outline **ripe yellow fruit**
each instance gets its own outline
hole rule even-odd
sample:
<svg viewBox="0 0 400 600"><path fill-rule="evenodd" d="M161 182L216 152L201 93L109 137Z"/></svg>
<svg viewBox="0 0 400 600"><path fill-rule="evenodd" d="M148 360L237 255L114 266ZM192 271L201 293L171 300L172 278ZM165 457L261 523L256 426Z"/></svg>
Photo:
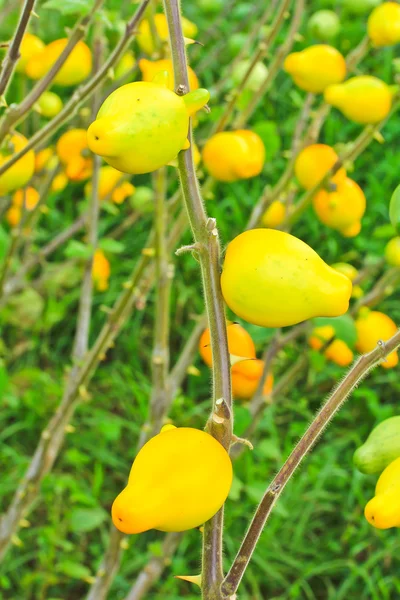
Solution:
<svg viewBox="0 0 400 600"><path fill-rule="evenodd" d="M60 97L56 94L49 91L45 91L40 97L36 105L37 111L43 116L47 118L52 118L58 114L63 108L63 103Z"/></svg>
<svg viewBox="0 0 400 600"><path fill-rule="evenodd" d="M71 129L62 135L59 139L56 145L56 152L62 164L65 165L65 173L70 180L75 181L82 181L90 177L92 170L92 160L89 156L89 149L87 141L87 132L83 129Z"/></svg>
<svg viewBox="0 0 400 600"><path fill-rule="evenodd" d="M369 352L376 348L379 341L386 341L396 333L397 329L396 325L392 319L382 312L376 311L363 310L358 317L356 321L357 336L356 347L360 352L365 353ZM381 365L388 369L394 367L398 364L398 358L397 351L393 351Z"/></svg>
<svg viewBox="0 0 400 600"><path fill-rule="evenodd" d="M327 103L337 108L349 119L357 123L364 124L373 124L382 120L389 114L392 104L392 91L386 83L376 77L370 76L356 76L341 84L329 86L325 91L324 97Z"/></svg>
<svg viewBox="0 0 400 600"><path fill-rule="evenodd" d="M256 391L264 369L264 361L257 359L253 360L246 360L238 362L233 366L231 371L232 381L232 396L237 399L248 400L252 398ZM266 396L272 391L273 385L273 376L269 372L263 387L263 395Z"/></svg>
<svg viewBox="0 0 400 600"><path fill-rule="evenodd" d="M135 57L132 51L129 50L123 55L117 64L115 68L115 78L118 79L123 77L132 71L136 63Z"/></svg>
<svg viewBox="0 0 400 600"><path fill-rule="evenodd" d="M368 502L365 508L365 517L370 524L376 528L381 529L386 529L394 527L400 527L400 458L397 458L385 468L378 480L375 491L375 497Z"/></svg>
<svg viewBox="0 0 400 600"><path fill-rule="evenodd" d="M7 211L5 217L7 221L11 227L15 227L20 223L22 215L22 210L18 206L12 205Z"/></svg>
<svg viewBox="0 0 400 600"><path fill-rule="evenodd" d="M325 325L323 326L315 327L312 332L310 338L309 336L308 342L311 348L315 350L320 350L327 341L335 337L335 329L330 325Z"/></svg>
<svg viewBox="0 0 400 600"><path fill-rule="evenodd" d="M348 366L353 360L354 356L351 350L343 340L339 339L335 339L327 348L324 353L327 359L330 360L340 366Z"/></svg>
<svg viewBox="0 0 400 600"><path fill-rule="evenodd" d="M35 158L35 173L39 173L44 170L46 166L48 166L49 162L54 155L54 150L50 147L43 149L36 153Z"/></svg>
<svg viewBox="0 0 400 600"><path fill-rule="evenodd" d="M159 72L168 72L168 87L171 91L175 89L174 82L174 74L172 60L166 59L152 61L145 59L141 59L138 64L142 74L142 81L152 82ZM199 83L195 72L188 66L189 87L192 91L199 88Z"/></svg>
<svg viewBox="0 0 400 600"><path fill-rule="evenodd" d="M278 200L276 200L268 207L264 213L261 218L261 223L266 227L271 228L275 228L279 226L284 220L286 215L286 205Z"/></svg>
<svg viewBox="0 0 400 600"><path fill-rule="evenodd" d="M331 267L349 278L353 283L358 275L358 271L353 265L346 263L340 262L342 263L336 263L331 265ZM355 298L359 298L363 296L364 292L360 286L353 284L352 297Z"/></svg>
<svg viewBox="0 0 400 600"><path fill-rule="evenodd" d="M228 348L231 355L239 357L255 358L256 356L255 345L249 333L238 323L227 323ZM210 367L212 366L212 356L210 331L208 327L200 337L199 344L199 352L204 362Z"/></svg>
<svg viewBox="0 0 400 600"><path fill-rule="evenodd" d="M224 299L231 310L246 321L263 327L282 327L295 324L307 319L319 316L338 316L347 312L352 286L350 280L327 265L312 248L302 241L287 233L270 229L253 229L245 232L236 237L228 246L224 262L221 283Z"/></svg>
<svg viewBox="0 0 400 600"><path fill-rule="evenodd" d="M92 70L92 57L90 49L83 41L79 41L74 48L53 81L54 84L67 87L80 83L88 77ZM68 38L63 38L54 41L45 46L41 52L31 57L26 66L26 74L32 79L36 80L42 78L50 69L56 61L64 49L68 42Z"/></svg>
<svg viewBox="0 0 400 600"><path fill-rule="evenodd" d="M228 454L221 444L206 432L191 428L177 428L168 426L144 445L134 460L127 485L114 502L112 508L112 517L114 525L123 533L136 534L152 529L177 532L199 527L215 515L227 498L232 482L232 464Z"/></svg>
<svg viewBox="0 0 400 600"><path fill-rule="evenodd" d="M400 266L400 237L395 237L390 240L387 244L385 250L385 257L388 264L392 266L396 266L396 267Z"/></svg>
<svg viewBox="0 0 400 600"><path fill-rule="evenodd" d="M56 175L53 180L51 186L51 190L55 192L60 192L64 190L67 186L69 181L67 176L64 171Z"/></svg>
<svg viewBox="0 0 400 600"><path fill-rule="evenodd" d="M333 148L324 144L313 144L303 149L296 158L294 168L296 177L303 188L307 190L312 188L322 181L327 173L335 164L339 159L339 157ZM335 174L330 181L337 184L346 179L346 170L342 167Z"/></svg>
<svg viewBox="0 0 400 600"><path fill-rule="evenodd" d="M356 182L349 178L346 178L336 186L336 190L331 192L323 189L316 193L313 199L313 205L316 213L321 222L330 227L337 230L346 236L350 237L359 233L359 224L361 219L365 212L366 206L366 200L363 192Z"/></svg>
<svg viewBox="0 0 400 600"><path fill-rule="evenodd" d="M109 196L121 181L124 176L121 172L114 168L108 165L102 166L99 170L98 193L99 200L104 200L108 196ZM90 196L92 192L92 184L90 180L85 186L84 190L86 196Z"/></svg>
<svg viewBox="0 0 400 600"><path fill-rule="evenodd" d="M286 58L284 64L284 70L289 73L298 87L308 92L317 93L321 93L330 85L342 82L346 75L346 63L344 58L340 52L330 45L318 44L309 47L300 52L291 53Z"/></svg>
<svg viewBox="0 0 400 600"><path fill-rule="evenodd" d="M265 159L265 148L261 139L256 133L246 130L236 130L238 131L221 132L214 135L207 141L203 149L202 157L204 165L210 174L217 180L227 182L232 182L241 179L245 179L253 177L259 174L263 167Z"/></svg>
<svg viewBox="0 0 400 600"><path fill-rule="evenodd" d="M35 208L40 198L38 191L32 187L28 187L25 189L20 189L15 192L12 198L12 204L17 207L22 208L25 203L26 210L31 211Z"/></svg>
<svg viewBox="0 0 400 600"><path fill-rule="evenodd" d="M188 147L187 136L190 116L207 103L210 94L204 89L199 89L180 97L166 87L168 74L164 72L157 76L160 83L136 82L125 85L114 91L105 101L101 107L96 119L90 126L87 133L89 148L95 153L101 156L112 166L125 173L140 174L151 172L167 164L175 158L181 150Z"/></svg>
<svg viewBox="0 0 400 600"><path fill-rule="evenodd" d="M96 287L100 291L104 291L108 289L108 285L109 279L111 273L110 264L108 260L105 256L103 250L97 249L94 254L92 268L92 277Z"/></svg>
<svg viewBox="0 0 400 600"><path fill-rule="evenodd" d="M156 49L154 45L149 22L147 19L143 19L139 25L137 39L139 46L144 52L150 55L154 53ZM154 22L158 36L162 42L168 42L168 26L165 14L159 13L154 16ZM197 33L197 26L193 23L184 17L182 17L183 35L189 38L194 38Z"/></svg>
<svg viewBox="0 0 400 600"><path fill-rule="evenodd" d="M112 201L116 204L121 204L129 197L133 195L135 191L135 187L128 181L124 181L113 191L111 197Z"/></svg>
<svg viewBox="0 0 400 600"><path fill-rule="evenodd" d="M21 42L19 51L20 57L17 63L16 68L16 72L23 73L29 60L38 54L44 49L45 45L41 39L36 36L28 32L24 34Z"/></svg>
<svg viewBox="0 0 400 600"><path fill-rule="evenodd" d="M371 13L368 19L367 30L370 38L374 46L378 47L394 45L400 42L400 5L396 2L384 2L384 3L376 7Z"/></svg>
<svg viewBox="0 0 400 600"><path fill-rule="evenodd" d="M35 155L32 149L30 150L2 175L0 175L0 195L5 195L17 189L25 186L31 178L34 172L35 164ZM23 149L28 143L27 139L20 133L14 133L6 138L2 145L0 153L0 165L4 164L10 159L12 155Z"/></svg>

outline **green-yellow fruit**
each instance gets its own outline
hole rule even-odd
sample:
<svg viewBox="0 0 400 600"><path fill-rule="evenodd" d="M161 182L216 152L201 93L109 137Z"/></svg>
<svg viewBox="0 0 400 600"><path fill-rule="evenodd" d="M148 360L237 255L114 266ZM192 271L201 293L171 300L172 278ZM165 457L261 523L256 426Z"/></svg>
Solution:
<svg viewBox="0 0 400 600"><path fill-rule="evenodd" d="M343 83L330 86L326 88L324 96L327 103L337 108L349 119L361 124L373 124L382 120L389 114L392 104L392 90L384 81L372 76L356 76Z"/></svg>
<svg viewBox="0 0 400 600"><path fill-rule="evenodd" d="M353 457L354 464L359 471L366 474L374 474L382 472L391 462L400 456L400 416L395 416L385 420L379 424L372 430L365 443L356 450Z"/></svg>

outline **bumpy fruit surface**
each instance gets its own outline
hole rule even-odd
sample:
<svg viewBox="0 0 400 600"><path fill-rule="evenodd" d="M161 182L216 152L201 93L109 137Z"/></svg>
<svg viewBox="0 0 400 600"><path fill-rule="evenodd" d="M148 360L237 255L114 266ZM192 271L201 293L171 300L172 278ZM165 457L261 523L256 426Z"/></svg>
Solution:
<svg viewBox="0 0 400 600"><path fill-rule="evenodd" d="M85 129L71 129L62 135L57 142L56 149L57 154L61 162L65 167L65 173L70 180L75 181L82 181L90 177L92 170L92 160L89 156L89 149L87 141L87 135Z"/></svg>
<svg viewBox="0 0 400 600"><path fill-rule="evenodd" d="M277 227L284 221L286 214L286 205L278 200L276 200L268 207L264 213L261 218L261 223L266 227L273 228Z"/></svg>
<svg viewBox="0 0 400 600"><path fill-rule="evenodd" d="M316 213L321 222L330 227L344 233L345 236L351 237L353 232L350 228L354 225L360 223L361 219L365 212L366 206L366 200L363 192L356 182L348 177L338 184L336 190L331 192L323 189L316 193L313 199L313 205ZM359 231L358 226L355 230L355 236Z"/></svg>
<svg viewBox="0 0 400 600"><path fill-rule="evenodd" d="M260 173L264 164L265 156L265 148L261 139L258 135L253 132L246 130L236 130L238 131L222 132L218 133L211 137L205 144L202 155L204 165L211 175L217 180L227 182L232 182L241 179L245 179L253 177Z"/></svg>
<svg viewBox="0 0 400 600"><path fill-rule="evenodd" d="M174 74L172 61L168 59L163 59L155 61L151 61L146 59L141 59L138 64L141 71L143 81L152 82L159 72L168 72L168 87L170 90L174 90ZM189 87L192 91L199 88L199 83L195 72L188 66Z"/></svg>
<svg viewBox="0 0 400 600"><path fill-rule="evenodd" d="M249 333L238 323L227 323L228 348L231 355L239 357L255 358L256 354L254 343ZM210 367L212 366L212 356L210 330L207 328L200 337L199 344L199 352L204 362Z"/></svg>
<svg viewBox="0 0 400 600"><path fill-rule="evenodd" d="M207 103L209 96L208 90L198 89L184 96L179 96L166 87L168 75L163 71L163 84L146 82L136 82L125 85L114 91L105 101L101 107L96 119L90 126L87 133L89 147L94 153L104 157L107 163L124 173L139 174L151 172L167 164L175 158L181 150L188 147L187 136L190 116Z"/></svg>
<svg viewBox="0 0 400 600"><path fill-rule="evenodd" d="M340 20L337 14L331 10L322 9L312 14L312 15L308 22L308 30L311 35L321 41L329 41L335 38L341 29Z"/></svg>
<svg viewBox="0 0 400 600"><path fill-rule="evenodd" d="M296 52L288 55L285 60L284 65L284 70L290 74L296 85L307 92L318 93L322 93L328 86L342 82L346 75L346 63L344 58L338 50L331 46L321 44L311 46L300 52Z"/></svg>
<svg viewBox="0 0 400 600"><path fill-rule="evenodd" d="M104 291L108 289L109 279L111 273L110 264L104 253L101 249L97 249L94 254L92 268L92 277L96 287L100 291Z"/></svg>
<svg viewBox="0 0 400 600"><path fill-rule="evenodd" d="M43 41L36 36L28 32L24 34L21 42L19 50L20 57L17 63L16 67L16 71L20 73L24 72L29 60L38 54L44 49L45 45Z"/></svg>
<svg viewBox="0 0 400 600"><path fill-rule="evenodd" d="M354 454L353 459L354 464L359 471L366 474L375 474L380 473L394 460L400 457L400 416L395 416L387 419L376 426L371 432L364 444L358 448Z"/></svg>
<svg viewBox="0 0 400 600"><path fill-rule="evenodd" d="M132 466L127 486L115 500L112 507L112 517L114 525L122 532L132 534L139 533L152 529L180 532L200 526L211 518L221 507L225 501L232 483L232 465L228 454L221 444L206 432L190 428L176 428L169 426L145 444L138 454Z"/></svg>
<svg viewBox="0 0 400 600"><path fill-rule="evenodd" d="M234 364L231 371L232 381L232 393L234 398L238 399L247 400L252 398L256 391L260 380L262 376L264 367L264 361L257 359L253 360L247 360L238 362ZM266 396L272 391L273 385L273 376L269 373L267 376L263 389L263 395Z"/></svg>
<svg viewBox="0 0 400 600"><path fill-rule="evenodd" d="M154 45L149 22L147 19L143 19L140 24L138 30L138 34L136 38L141 50L150 55L154 53L156 49ZM158 36L162 42L168 42L168 26L166 18L164 14L159 13L154 16L154 21ZM197 26L193 23L184 17L182 17L182 26L184 37L193 38L197 35Z"/></svg>
<svg viewBox="0 0 400 600"><path fill-rule="evenodd" d="M392 266L400 266L400 237L395 237L390 240L387 244L385 248L385 257L388 264Z"/></svg>
<svg viewBox="0 0 400 600"><path fill-rule="evenodd" d="M319 316L338 316L347 312L352 286L350 280L327 265L312 248L297 238L287 233L270 229L254 229L240 234L228 245L221 278L222 291L226 303L233 312L250 323L266 327L281 327L295 324L307 319Z"/></svg>
<svg viewBox="0 0 400 600"><path fill-rule="evenodd" d="M26 185L33 175L35 166L35 155L32 149L30 150L2 175L0 175L0 195L4 195ZM22 134L14 133L6 138L2 145L0 152L0 165L5 163L16 153L23 149L28 144L27 140Z"/></svg>
<svg viewBox="0 0 400 600"><path fill-rule="evenodd" d="M385 468L378 480L375 491L375 497L370 500L365 508L365 516L368 522L377 529L386 529L394 527L400 527L400 458L397 458Z"/></svg>
<svg viewBox="0 0 400 600"><path fill-rule="evenodd" d="M37 103L37 108L39 113L43 116L47 118L52 118L58 114L63 108L63 103L60 97L56 94L49 91L45 91L40 97Z"/></svg>
<svg viewBox="0 0 400 600"><path fill-rule="evenodd" d="M305 189L311 189L320 182L339 159L339 157L333 148L325 144L313 144L303 149L296 158L295 165L295 174L301 186ZM342 166L330 180L337 184L343 181L346 177L346 171Z"/></svg>
<svg viewBox="0 0 400 600"><path fill-rule="evenodd" d="M90 49L83 41L79 41L74 48L56 76L53 81L55 84L66 87L76 85L84 80L90 75L92 68L92 57ZM56 61L68 43L68 39L64 38L53 41L48 45L39 53L34 55L29 61L26 66L26 74L31 78L35 80L42 78L50 69Z"/></svg>
<svg viewBox="0 0 400 600"><path fill-rule="evenodd" d="M331 85L326 88L324 96L327 103L337 108L349 119L357 123L364 124L373 124L378 122L385 118L389 113L392 105L392 92L389 86L384 82L376 77L363 75L354 77L341 84Z"/></svg>
<svg viewBox="0 0 400 600"><path fill-rule="evenodd" d="M377 311L373 311L363 310L356 321L357 337L356 347L360 352L365 353L369 352L375 349L379 341L386 341L396 333L397 329L396 325L392 319L384 313ZM398 364L398 356L396 350L386 357L385 361L380 364L386 369L394 367Z"/></svg>
<svg viewBox="0 0 400 600"><path fill-rule="evenodd" d="M400 42L400 5L395 2L385 2L373 10L369 17L367 26L368 34L374 46L378 47L394 45Z"/></svg>

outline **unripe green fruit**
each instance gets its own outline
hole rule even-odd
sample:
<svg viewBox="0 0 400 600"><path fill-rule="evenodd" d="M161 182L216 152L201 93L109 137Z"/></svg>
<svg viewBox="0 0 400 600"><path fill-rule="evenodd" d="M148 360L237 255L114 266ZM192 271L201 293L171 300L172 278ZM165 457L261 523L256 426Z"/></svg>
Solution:
<svg viewBox="0 0 400 600"><path fill-rule="evenodd" d="M312 15L308 23L308 31L312 36L321 41L328 41L334 39L339 33L341 26L339 17L334 11L328 10L319 10Z"/></svg>
<svg viewBox="0 0 400 600"><path fill-rule="evenodd" d="M241 50L246 42L247 37L246 34L240 33L236 33L232 35L231 35L228 41L228 45L230 52L234 55L238 54Z"/></svg>
<svg viewBox="0 0 400 600"><path fill-rule="evenodd" d="M205 12L210 13L214 13L218 12L222 9L224 4L224 0L197 0L197 5Z"/></svg>
<svg viewBox="0 0 400 600"><path fill-rule="evenodd" d="M39 98L36 107L39 113L43 116L47 118L52 118L58 114L63 108L63 103L61 99L58 95L54 93L49 91L45 91Z"/></svg>
<svg viewBox="0 0 400 600"><path fill-rule="evenodd" d="M394 460L400 456L400 416L395 416L385 420L375 427L372 431L364 444L355 451L353 458L354 464L359 471L366 474L375 474L380 473Z"/></svg>
<svg viewBox="0 0 400 600"><path fill-rule="evenodd" d="M140 186L135 189L135 193L133 195L130 199L130 203L132 208L140 214L144 214L153 212L154 208L154 193L152 189L144 186Z"/></svg>
<svg viewBox="0 0 400 600"><path fill-rule="evenodd" d="M261 62L257 62L246 84L244 90L257 91L261 86L268 74L268 70L266 66ZM232 73L232 80L235 86L239 85L243 79L251 63L251 60L243 60L238 63L235 67Z"/></svg>
<svg viewBox="0 0 400 600"><path fill-rule="evenodd" d="M367 13L371 11L375 7L380 4L380 0L343 0L343 7L347 9L351 14L356 14L358 15Z"/></svg>

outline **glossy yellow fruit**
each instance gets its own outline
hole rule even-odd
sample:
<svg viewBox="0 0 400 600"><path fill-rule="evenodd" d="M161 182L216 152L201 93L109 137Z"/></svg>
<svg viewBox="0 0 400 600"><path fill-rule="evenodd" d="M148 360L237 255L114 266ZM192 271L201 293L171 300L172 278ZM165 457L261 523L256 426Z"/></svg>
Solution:
<svg viewBox="0 0 400 600"><path fill-rule="evenodd" d="M311 348L315 350L320 350L324 345L327 341L335 337L335 329L330 325L325 325L323 326L315 327L312 332L310 338L309 336L308 342Z"/></svg>
<svg viewBox="0 0 400 600"><path fill-rule="evenodd" d="M70 180L75 181L82 181L90 177L92 170L92 160L89 155L89 149L87 141L87 132L83 129L71 129L62 135L59 139L56 145L56 152L61 162L65 167L65 173Z"/></svg>
<svg viewBox="0 0 400 600"><path fill-rule="evenodd" d="M147 19L143 19L139 25L137 39L139 46L144 52L150 55L154 53L156 49L154 45L149 22ZM154 21L158 36L163 43L168 42L168 26L165 14L159 13L154 16ZM182 17L183 35L189 38L194 38L197 33L197 26L193 23L184 17Z"/></svg>
<svg viewBox="0 0 400 600"><path fill-rule="evenodd" d="M109 279L111 273L110 264L108 260L105 256L103 250L97 249L94 254L92 268L92 277L96 287L100 291L104 291L108 289Z"/></svg>
<svg viewBox="0 0 400 600"><path fill-rule="evenodd" d="M303 149L296 158L294 168L296 177L301 185L304 189L311 189L320 182L339 159L339 157L333 148L324 144L312 144ZM337 184L343 181L346 177L346 171L342 166L329 181Z"/></svg>
<svg viewBox="0 0 400 600"><path fill-rule="evenodd" d="M217 180L227 182L232 182L241 179L245 179L253 177L260 173L263 167L265 159L265 148L261 139L256 133L246 130L236 130L238 131L221 132L214 135L207 141L203 149L202 157L204 165L210 174Z"/></svg>
<svg viewBox="0 0 400 600"><path fill-rule="evenodd" d="M400 237L395 237L388 242L385 249L385 256L386 260L389 265L399 267L400 265Z"/></svg>
<svg viewBox="0 0 400 600"><path fill-rule="evenodd" d="M374 46L378 47L394 45L400 42L400 5L396 2L385 2L377 7L370 13L367 26L368 34Z"/></svg>
<svg viewBox="0 0 400 600"><path fill-rule="evenodd" d="M45 45L41 39L36 36L32 34L27 32L23 36L19 50L20 56L16 66L16 72L23 73L29 60L38 54L44 49Z"/></svg>
<svg viewBox="0 0 400 600"><path fill-rule="evenodd" d="M368 522L377 529L386 529L394 527L400 527L400 458L397 458L385 468L378 480L375 491L375 497L370 500L365 508L365 516Z"/></svg>
<svg viewBox="0 0 400 600"><path fill-rule="evenodd" d="M25 186L31 178L34 172L35 164L35 155L32 149L30 150L2 175L0 175L0 195L5 195L17 189ZM12 155L23 149L28 143L27 139L20 133L15 133L6 137L3 143L0 152L0 165L4 164L10 159Z"/></svg>
<svg viewBox="0 0 400 600"><path fill-rule="evenodd" d="M370 76L356 76L341 84L329 86L325 91L325 101L329 104L337 108L349 119L357 123L364 124L373 124L382 120L389 114L392 104L392 91L386 83L376 77Z"/></svg>
<svg viewBox="0 0 400 600"><path fill-rule="evenodd" d="M43 116L47 118L52 118L58 114L63 108L63 103L60 97L56 94L49 91L45 91L40 97L36 105L37 111Z"/></svg>
<svg viewBox="0 0 400 600"><path fill-rule="evenodd" d="M141 59L138 64L141 71L143 81L152 82L157 74L164 71L168 73L168 87L171 91L175 89L174 82L174 74L172 60L166 59L152 61L145 59ZM195 90L199 88L199 83L195 73L188 65L188 73L190 90Z"/></svg>
<svg viewBox="0 0 400 600"><path fill-rule="evenodd" d="M127 84L114 91L105 101L101 107L96 119L90 126L87 133L89 148L95 153L104 157L107 163L124 173L139 174L151 172L167 164L175 158L181 150L188 147L187 136L190 116L207 103L209 96L208 90L198 89L184 96L179 96L166 87L167 73L162 74L162 83L138 82Z"/></svg>
<svg viewBox="0 0 400 600"><path fill-rule="evenodd" d="M339 339L335 339L327 348L324 353L327 359L342 367L347 366L353 361L354 356L352 351L343 340Z"/></svg>
<svg viewBox="0 0 400 600"><path fill-rule="evenodd" d="M82 82L89 76L92 70L92 57L90 49L83 41L79 41L74 48L54 79L53 83L64 87L72 86ZM28 62L26 66L26 74L31 78L35 80L42 78L50 69L63 51L68 42L67 37L53 41L48 45L39 53L34 55Z"/></svg>
<svg viewBox="0 0 400 600"><path fill-rule="evenodd" d="M237 399L248 400L252 398L256 391L260 380L262 376L264 367L264 361L257 359L253 360L247 360L238 362L234 364L231 371L232 383L232 396ZM266 396L272 391L273 385L273 376L269 372L263 387L263 395Z"/></svg>
<svg viewBox="0 0 400 600"><path fill-rule="evenodd" d="M330 85L342 82L346 75L346 63L344 58L340 52L330 45L318 44L309 47L300 52L291 53L286 58L284 64L284 70L289 73L298 87L308 92L317 93L321 93Z"/></svg>
<svg viewBox="0 0 400 600"><path fill-rule="evenodd" d="M123 533L136 534L152 529L178 532L200 526L214 516L226 500L232 481L232 464L228 454L221 444L206 432L190 428L177 428L168 426L143 446L133 463L127 486L115 500L112 507L112 517L114 525Z"/></svg>
<svg viewBox="0 0 400 600"><path fill-rule="evenodd" d="M342 262L340 263L336 263L331 265L334 269L346 276L353 282L358 275L358 271L353 265L346 263ZM360 286L353 284L352 297L355 298L359 298L363 296L364 292Z"/></svg>
<svg viewBox="0 0 400 600"><path fill-rule="evenodd" d="M264 213L261 218L261 223L266 227L271 228L275 228L279 226L284 220L286 215L286 205L278 200L276 200L268 207Z"/></svg>
<svg viewBox="0 0 400 600"><path fill-rule="evenodd" d="M359 185L348 177L337 185L337 190L330 192L324 189L316 193L313 199L313 205L316 213L321 222L328 226L341 232L346 236L350 237L359 233L359 229L358 225L365 212L366 206L366 201L365 196ZM355 229L351 229L356 223L357 225Z"/></svg>
<svg viewBox="0 0 400 600"><path fill-rule="evenodd" d="M31 211L35 208L40 198L38 191L32 187L28 187L25 189L20 189L15 192L12 198L13 205L22 208L25 203L26 210Z"/></svg>
<svg viewBox="0 0 400 600"><path fill-rule="evenodd" d="M396 325L392 319L384 313L377 311L371 311L365 310L360 313L355 323L357 331L357 337L356 348L362 353L366 353L375 349L379 341L386 341L396 333L397 329ZM398 354L394 350L381 365L388 369L394 367L398 364Z"/></svg>
<svg viewBox="0 0 400 600"><path fill-rule="evenodd" d="M234 356L239 357L255 358L256 354L254 343L249 333L238 323L231 323L227 322L227 327L228 345L229 353ZM212 366L212 357L210 331L208 327L200 337L199 344L199 352L204 362L210 367Z"/></svg>
<svg viewBox="0 0 400 600"><path fill-rule="evenodd" d="M246 321L263 327L281 327L291 325L318 316L338 316L347 312L352 286L350 280L327 265L312 248L302 241L287 233L270 229L253 229L245 232L236 237L228 246L224 262L221 283L224 299L231 310Z"/></svg>
<svg viewBox="0 0 400 600"><path fill-rule="evenodd" d="M35 158L35 173L40 173L48 166L50 161L54 155L54 150L50 147L43 149L36 153Z"/></svg>

